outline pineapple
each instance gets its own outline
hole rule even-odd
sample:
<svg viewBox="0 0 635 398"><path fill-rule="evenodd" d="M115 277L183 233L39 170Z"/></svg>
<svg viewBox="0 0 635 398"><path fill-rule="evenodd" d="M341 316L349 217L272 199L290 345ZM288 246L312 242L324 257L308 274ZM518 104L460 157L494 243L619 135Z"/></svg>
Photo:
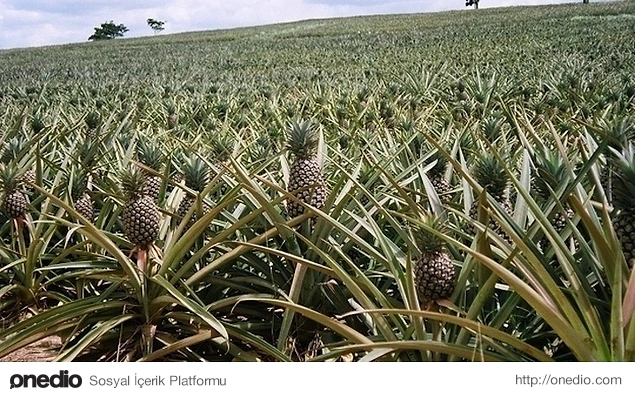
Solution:
<svg viewBox="0 0 635 398"><path fill-rule="evenodd" d="M616 150L615 164L614 168L615 174L613 190L613 196L614 212L612 215L612 224L617 236L621 243L623 253L628 264L631 265L631 261L635 258L635 148L631 142L620 154Z"/></svg>
<svg viewBox="0 0 635 398"><path fill-rule="evenodd" d="M22 178L16 166L12 164L0 167L0 183L3 191L3 195L0 203L3 211L5 212L8 217L15 219L23 217L27 210L27 199L24 193L19 189Z"/></svg>
<svg viewBox="0 0 635 398"><path fill-rule="evenodd" d="M415 234L415 241L420 253L416 258L413 270L415 285L420 299L427 301L433 301L439 299L444 299L450 297L454 290L456 281L455 280L456 271L452 261L442 240L432 232L421 227ZM424 224L431 229L444 233L444 229L441 220L436 216L427 214L424 218Z"/></svg>
<svg viewBox="0 0 635 398"><path fill-rule="evenodd" d="M192 155L185 160L183 173L185 180L185 185L189 188L199 193L204 190L208 182L209 176L209 170L207 166L204 162L194 155ZM186 216L191 207L196 204L196 197L188 193L180 202L177 213L182 219ZM204 202L202 202L202 215L210 211L210 207ZM190 224L192 224L196 221L198 211L195 211L190 220Z"/></svg>
<svg viewBox="0 0 635 398"><path fill-rule="evenodd" d="M87 179L86 175L82 173L79 173L74 175L71 185L71 197L76 211L86 219L92 222L95 216L94 203L87 191Z"/></svg>
<svg viewBox="0 0 635 398"><path fill-rule="evenodd" d="M615 175L613 164L615 160L614 153L623 151L629 141L633 140L635 133L635 119L628 117L614 120L611 126L605 125L606 134L603 138L606 142L607 146L604 152L604 156L606 160L606 164L601 171L600 180L603 188L609 200L612 201L612 191Z"/></svg>
<svg viewBox="0 0 635 398"><path fill-rule="evenodd" d="M449 182L445 179L445 172L447 168L448 163L444 156L439 152L437 151L430 157L429 162L434 164L429 171L428 174L430 181L434 188L437 194L442 201L447 200L449 194L450 186Z"/></svg>
<svg viewBox="0 0 635 398"><path fill-rule="evenodd" d="M35 170L29 168L24 171L21 181L24 192L30 197L34 194L34 190L31 186L31 184L35 184L37 183L37 179Z"/></svg>
<svg viewBox="0 0 635 398"><path fill-rule="evenodd" d="M309 122L303 121L292 123L290 128L287 140L287 147L291 152L295 158L290 170L288 191L290 192L303 202L308 203L313 207L320 208L326 203L327 191L321 167L316 158L316 153L318 142L318 136ZM292 199L287 203L287 210L289 218L294 218L304 213L305 210L299 201Z"/></svg>
<svg viewBox="0 0 635 398"><path fill-rule="evenodd" d="M137 155L142 164L157 172L161 172L164 161L163 154L160 149L156 145L142 141L141 141L137 151ZM147 171L144 171L144 184L143 188L145 194L153 199L157 203L162 183L162 178Z"/></svg>
<svg viewBox="0 0 635 398"><path fill-rule="evenodd" d="M508 192L509 178L505 170L503 165L495 156L490 153L483 153L476 161L473 173L476 180L508 214L512 214L512 205L508 196ZM509 237L495 221L494 219L490 217L489 228L509 242L512 242ZM478 220L478 201L474 201L469 211L470 218L474 220ZM468 231L472 235L476 234L474 229L470 224Z"/></svg>
<svg viewBox="0 0 635 398"><path fill-rule="evenodd" d="M230 157L235 144L235 142L232 138L225 136L213 140L212 146L213 160L212 158L214 168L222 172L223 165ZM226 193L227 187L224 183L221 186L220 192L223 196ZM210 175L210 178L216 178L218 174L216 175Z"/></svg>
<svg viewBox="0 0 635 398"><path fill-rule="evenodd" d="M94 111L92 111L87 114L85 118L85 122L87 126L86 134L88 138L90 138L94 137L97 128L101 122L101 118L98 112Z"/></svg>
<svg viewBox="0 0 635 398"><path fill-rule="evenodd" d="M121 177L121 182L124 193L125 199L123 214L123 231L126 237L137 247L144 251L157 238L159 231L159 215L157 207L153 199L145 193L144 187L144 177L142 171L135 167L130 167L123 170Z"/></svg>
<svg viewBox="0 0 635 398"><path fill-rule="evenodd" d="M171 104L167 106L167 114L168 112L167 123L168 129L173 129L177 126L178 122L178 116L176 112L176 107L175 109L174 105Z"/></svg>
<svg viewBox="0 0 635 398"><path fill-rule="evenodd" d="M549 199L551 195L549 188L555 189L566 177L566 168L560 156L547 150L536 152L536 158L537 174L533 179L533 185L538 197L545 201ZM565 214L559 212L551 219L551 223L560 235L566 227L569 219L573 217L574 213L572 209L567 206L565 208ZM539 247L545 252L550 243L547 237L543 237L539 243Z"/></svg>

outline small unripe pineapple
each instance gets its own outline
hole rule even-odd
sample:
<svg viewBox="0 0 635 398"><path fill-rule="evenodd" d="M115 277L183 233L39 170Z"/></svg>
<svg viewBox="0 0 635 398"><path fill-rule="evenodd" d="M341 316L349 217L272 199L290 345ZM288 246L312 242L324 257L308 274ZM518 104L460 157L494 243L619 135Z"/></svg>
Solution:
<svg viewBox="0 0 635 398"><path fill-rule="evenodd" d="M0 183L3 193L1 204L2 210L11 218L18 218L24 216L27 210L27 199L24 193L19 188L22 178L16 166L12 164L5 166L0 167Z"/></svg>

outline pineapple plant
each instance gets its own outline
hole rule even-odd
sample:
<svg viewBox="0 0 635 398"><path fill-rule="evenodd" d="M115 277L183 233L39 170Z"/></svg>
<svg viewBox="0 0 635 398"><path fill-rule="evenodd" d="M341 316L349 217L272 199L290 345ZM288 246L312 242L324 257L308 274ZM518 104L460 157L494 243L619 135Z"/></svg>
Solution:
<svg viewBox="0 0 635 398"><path fill-rule="evenodd" d="M183 173L186 186L192 190L199 193L203 191L208 183L209 177L209 169L205 163L195 155L191 155L190 157L185 159ZM177 213L181 218L185 217L190 209L196 204L196 197L188 193L181 201L178 208ZM210 208L205 202L202 202L202 208L200 209L202 214L209 212ZM190 219L190 225L196 221L198 213L198 208Z"/></svg>
<svg viewBox="0 0 635 398"><path fill-rule="evenodd" d="M456 273L455 268L442 239L431 231L446 232L441 219L434 215L428 214L423 217L423 225L427 228L418 228L414 234L416 245L420 252L416 257L413 268L415 285L420 299L424 301L431 301L449 298L452 294L454 290L456 281L455 279Z"/></svg>
<svg viewBox="0 0 635 398"><path fill-rule="evenodd" d="M27 198L20 188L22 177L18 169L14 164L11 164L0 167L0 183L3 191L3 195L1 201L1 206L3 211L9 218L16 219L23 218L27 210Z"/></svg>
<svg viewBox="0 0 635 398"><path fill-rule="evenodd" d="M318 143L318 135L309 122L305 121L291 123L287 139L287 149L293 154L294 158L289 174L289 178L288 191L297 197L300 201L293 199L289 200L287 207L287 213L290 218L294 218L304 213L305 209L300 202L305 202L316 208L320 208L325 204L327 196L327 190L321 167L317 159L316 155Z"/></svg>
<svg viewBox="0 0 635 398"><path fill-rule="evenodd" d="M635 259L635 148L631 142L621 153L615 151L614 177L613 196L614 211L612 215L612 224L616 234L621 243L622 251L629 267L633 259Z"/></svg>
<svg viewBox="0 0 635 398"><path fill-rule="evenodd" d="M507 214L512 214L512 205L508 194L509 182L509 178L501 161L492 154L488 152L482 154L476 159L476 163L473 170L473 175L479 185L489 193L496 202L498 202ZM510 243L511 240L494 219L490 217L489 224L489 228ZM470 219L478 220L479 202L475 201L471 206L469 212ZM471 225L467 227L469 235L475 235L475 228Z"/></svg>
<svg viewBox="0 0 635 398"><path fill-rule="evenodd" d="M147 247L152 244L157 237L159 232L159 223L160 221L158 209L153 199L147 195L144 189L144 178L143 174L139 168L131 166L123 170L121 177L121 183L125 198L125 202L123 212L123 231L125 236L140 250L147 250Z"/></svg>
<svg viewBox="0 0 635 398"><path fill-rule="evenodd" d="M151 143L141 140L137 152L138 160L147 167L157 172L161 172L164 162L164 157L162 152L159 147ZM153 199L157 203L162 183L162 177L153 174L149 171L144 170L144 183L143 187L145 194Z"/></svg>

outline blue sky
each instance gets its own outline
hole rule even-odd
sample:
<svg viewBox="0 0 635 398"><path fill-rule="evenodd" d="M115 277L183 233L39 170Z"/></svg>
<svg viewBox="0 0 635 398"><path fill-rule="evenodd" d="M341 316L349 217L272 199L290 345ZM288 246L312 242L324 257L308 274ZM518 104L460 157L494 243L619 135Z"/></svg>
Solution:
<svg viewBox="0 0 635 398"><path fill-rule="evenodd" d="M465 9L465 0L437 0L415 1L393 0L250 0L119 0L97 1L45 0L0 0L0 49L81 42L85 42L97 26L106 21L125 24L129 29L125 37L134 37L152 35L152 30L146 25L146 18L152 18L167 21L163 34L267 24L305 19L377 14L427 12ZM481 0L481 8L518 5L548 4L570 2L581 2L581 0Z"/></svg>

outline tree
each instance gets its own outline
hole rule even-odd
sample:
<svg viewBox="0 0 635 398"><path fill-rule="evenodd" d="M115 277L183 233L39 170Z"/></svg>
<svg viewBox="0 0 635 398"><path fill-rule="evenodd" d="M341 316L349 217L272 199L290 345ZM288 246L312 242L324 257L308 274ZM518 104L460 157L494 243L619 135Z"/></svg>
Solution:
<svg viewBox="0 0 635 398"><path fill-rule="evenodd" d="M466 0L466 7L473 6L474 6L475 9L478 9L479 1L480 0Z"/></svg>
<svg viewBox="0 0 635 398"><path fill-rule="evenodd" d="M148 26L154 30L155 34L163 30L164 30L164 24L167 22L159 20L156 20L152 18L148 18L147 21Z"/></svg>
<svg viewBox="0 0 635 398"><path fill-rule="evenodd" d="M128 29L125 25L121 24L117 25L112 21L102 23L100 27L94 28L95 32L87 39L92 41L99 40L104 40L113 39L117 37L123 37L124 33L128 31Z"/></svg>

